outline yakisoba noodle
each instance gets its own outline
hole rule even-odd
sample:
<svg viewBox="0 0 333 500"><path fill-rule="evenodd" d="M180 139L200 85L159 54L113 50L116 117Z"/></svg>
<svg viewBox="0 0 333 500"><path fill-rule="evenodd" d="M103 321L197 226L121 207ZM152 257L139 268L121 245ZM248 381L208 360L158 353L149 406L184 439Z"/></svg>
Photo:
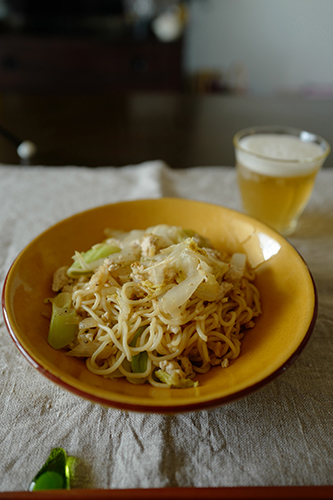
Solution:
<svg viewBox="0 0 333 500"><path fill-rule="evenodd" d="M179 227L160 225L141 231L133 231L126 233L108 231L108 239L85 254L75 253L73 265L69 269L61 268L55 275L53 290L70 294L71 306L75 311L75 318L70 321L78 324L75 339L67 346L69 355L86 358L86 365L91 372L110 378L126 377L131 383L143 383L147 381L156 387L191 387L197 383L192 381L198 373L205 373L215 366L225 367L239 356L244 332L254 326L254 320L261 312L259 291L254 284L255 275L246 262L245 255L222 256L208 241L192 231L186 231ZM94 260L94 251L97 256L107 252L108 256Z"/></svg>

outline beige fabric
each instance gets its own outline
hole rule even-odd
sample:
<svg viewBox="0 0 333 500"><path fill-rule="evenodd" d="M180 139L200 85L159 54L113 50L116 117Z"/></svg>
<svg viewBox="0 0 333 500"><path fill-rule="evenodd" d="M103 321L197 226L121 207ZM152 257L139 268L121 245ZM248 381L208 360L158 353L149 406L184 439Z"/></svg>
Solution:
<svg viewBox="0 0 333 500"><path fill-rule="evenodd" d="M333 387L332 339L333 335L333 170L323 170L319 175L315 191L296 234L290 239L308 263L318 287L319 301L318 320L310 342L298 360L281 377L250 397L217 409L173 416L146 415L103 408L81 399L63 390L41 375L25 360L13 343L1 317L0 322L0 443L0 491L25 490L53 447L62 446L69 454L82 459L77 486L101 488L135 488L177 486L310 485L332 485L333 456L332 403ZM49 226L74 213L94 206L121 200L167 196L183 197L218 203L236 209L241 209L234 168L216 167L194 168L186 170L172 170L162 162L156 161L137 166L91 169L73 167L59 168L0 166L0 280L2 285L8 268L20 250L34 237Z"/></svg>

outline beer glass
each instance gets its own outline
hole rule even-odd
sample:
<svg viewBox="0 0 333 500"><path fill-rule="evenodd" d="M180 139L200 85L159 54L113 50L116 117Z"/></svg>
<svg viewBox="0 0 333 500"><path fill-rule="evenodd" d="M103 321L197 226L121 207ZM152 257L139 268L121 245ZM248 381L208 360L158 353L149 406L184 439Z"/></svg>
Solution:
<svg viewBox="0 0 333 500"><path fill-rule="evenodd" d="M330 147L326 140L312 133L305 131L288 127L268 126L261 126L241 130L234 137L237 177L242 199L244 211L261 220L276 229L284 235L291 235L296 227L299 219L311 195L316 176L330 152Z"/></svg>

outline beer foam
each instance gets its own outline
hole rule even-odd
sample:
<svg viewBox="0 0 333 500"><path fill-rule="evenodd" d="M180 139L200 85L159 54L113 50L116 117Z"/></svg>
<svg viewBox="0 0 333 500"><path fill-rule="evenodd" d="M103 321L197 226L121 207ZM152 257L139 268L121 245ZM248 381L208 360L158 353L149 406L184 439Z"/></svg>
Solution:
<svg viewBox="0 0 333 500"><path fill-rule="evenodd" d="M322 165L324 152L320 146L316 143L303 141L296 136L275 134L255 134L243 138L238 142L241 149L236 149L236 157L238 161L246 167L255 172L266 175L275 176L295 176L309 173L318 168Z"/></svg>

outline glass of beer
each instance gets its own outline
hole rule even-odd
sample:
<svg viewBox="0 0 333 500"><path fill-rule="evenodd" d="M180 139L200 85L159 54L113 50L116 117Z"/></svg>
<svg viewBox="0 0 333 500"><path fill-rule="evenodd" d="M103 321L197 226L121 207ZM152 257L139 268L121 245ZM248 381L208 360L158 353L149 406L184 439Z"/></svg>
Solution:
<svg viewBox="0 0 333 500"><path fill-rule="evenodd" d="M242 130L234 136L234 141L237 175L244 210L251 215L261 220L276 229L285 236L292 234L296 227L299 219L311 195L317 173L322 166L330 151L330 147L326 140L312 133L288 127L268 126L259 126Z"/></svg>

